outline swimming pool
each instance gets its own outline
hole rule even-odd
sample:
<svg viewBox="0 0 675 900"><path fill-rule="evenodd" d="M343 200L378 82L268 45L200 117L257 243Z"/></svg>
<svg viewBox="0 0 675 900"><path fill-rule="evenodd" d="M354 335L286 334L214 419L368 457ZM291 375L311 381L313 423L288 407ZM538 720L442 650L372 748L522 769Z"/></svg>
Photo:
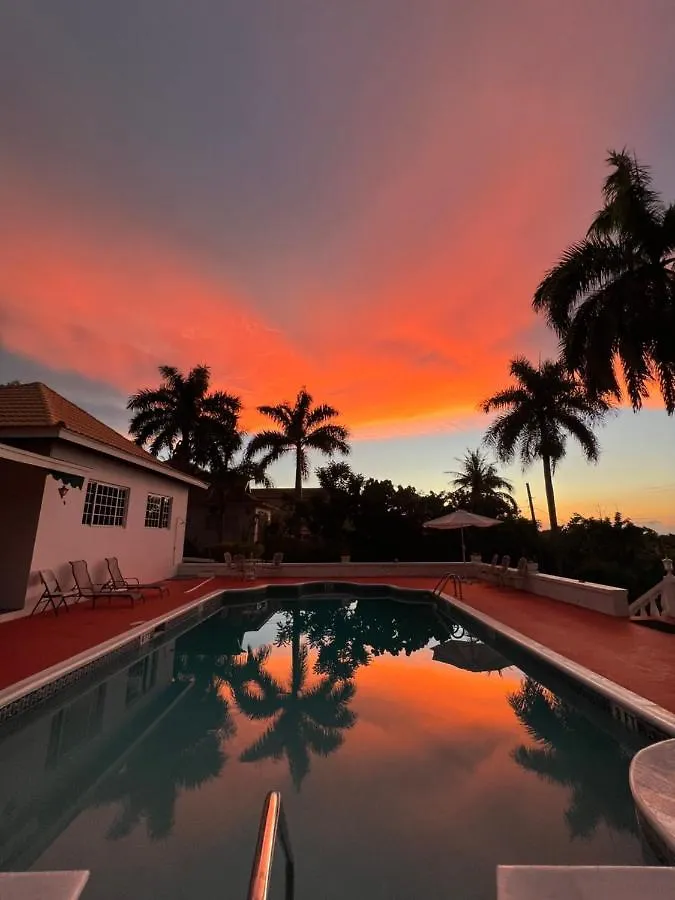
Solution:
<svg viewBox="0 0 675 900"><path fill-rule="evenodd" d="M4 870L87 868L93 872L83 897L100 900L125 896L245 898L262 804L267 790L281 790L296 858L296 898L494 898L496 864L641 864L644 860L628 783L629 759L646 742L580 701L563 685L541 684L541 674L520 659L516 669L503 649L475 639L466 628L439 611L425 592L406 592L404 603L399 595L356 600L347 596L247 602L245 594L228 595L226 608L178 637L171 637L108 678L84 685L48 708L11 722L0 735L0 867ZM281 853L278 868L270 897L281 896Z"/></svg>

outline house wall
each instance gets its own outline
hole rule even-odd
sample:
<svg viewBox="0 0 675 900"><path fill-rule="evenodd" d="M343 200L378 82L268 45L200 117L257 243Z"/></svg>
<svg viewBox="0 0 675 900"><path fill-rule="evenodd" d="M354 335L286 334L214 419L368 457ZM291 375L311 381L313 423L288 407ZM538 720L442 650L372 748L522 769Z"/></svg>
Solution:
<svg viewBox="0 0 675 900"><path fill-rule="evenodd" d="M27 585L30 573L34 539L38 523L47 474L46 470L6 460L0 458L0 610L19 610L24 607ZM50 476L49 479L55 487L56 483Z"/></svg>
<svg viewBox="0 0 675 900"><path fill-rule="evenodd" d="M86 559L94 583L103 583L109 578L104 557L117 555L123 575L136 577L143 582L172 577L182 556L188 492L187 484L152 473L145 469L66 443L58 443L53 450L53 456L91 468L90 479L130 488L125 527L83 525L82 519L87 480L81 490L71 488L63 501L57 492L61 484L49 476L45 484L40 517L32 559L26 609L30 609L40 593L37 571L42 568L52 568L66 589L73 585L69 560ZM170 527L166 529L144 527L148 492L173 497Z"/></svg>

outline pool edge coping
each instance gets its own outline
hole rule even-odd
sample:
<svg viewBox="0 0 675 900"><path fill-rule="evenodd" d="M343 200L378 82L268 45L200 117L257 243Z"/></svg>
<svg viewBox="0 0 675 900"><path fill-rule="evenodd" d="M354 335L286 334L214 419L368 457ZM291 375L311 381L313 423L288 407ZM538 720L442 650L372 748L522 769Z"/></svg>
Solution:
<svg viewBox="0 0 675 900"><path fill-rule="evenodd" d="M657 704L555 651L465 602L451 595L442 593L435 595L447 603L450 608L454 607L517 644L523 648L609 700L616 705L641 719L667 735L675 738L675 715Z"/></svg>
<svg viewBox="0 0 675 900"><path fill-rule="evenodd" d="M6 706L66 675L147 634L153 634L157 628L188 612L222 593L224 589L218 589L192 599L186 603L114 636L66 659L10 685L0 691L0 710Z"/></svg>

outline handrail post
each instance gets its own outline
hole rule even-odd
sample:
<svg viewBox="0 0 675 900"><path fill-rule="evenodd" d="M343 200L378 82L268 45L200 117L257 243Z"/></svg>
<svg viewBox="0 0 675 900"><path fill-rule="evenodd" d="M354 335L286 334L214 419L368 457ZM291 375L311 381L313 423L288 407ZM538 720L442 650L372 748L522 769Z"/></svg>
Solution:
<svg viewBox="0 0 675 900"><path fill-rule="evenodd" d="M294 892L294 860L280 792L272 791L266 795L262 813L249 885L248 900L266 900L268 894L273 858L278 835L286 857L285 876L285 892L286 900L293 900Z"/></svg>

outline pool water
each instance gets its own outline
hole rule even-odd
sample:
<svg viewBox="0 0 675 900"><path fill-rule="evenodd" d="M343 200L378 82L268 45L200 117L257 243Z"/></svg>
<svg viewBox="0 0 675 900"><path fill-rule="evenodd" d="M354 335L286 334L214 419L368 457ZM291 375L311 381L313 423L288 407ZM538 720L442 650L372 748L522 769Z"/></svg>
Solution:
<svg viewBox="0 0 675 900"><path fill-rule="evenodd" d="M270 789L281 790L296 859L296 898L308 898L494 898L496 864L642 864L643 857L628 784L628 765L641 743L603 714L591 715L516 668L499 652L438 613L432 604L346 599L239 605L225 610L98 684L88 686L62 704L0 736L0 869L14 870L92 869L84 898L245 898L264 794ZM279 847L271 897L282 897L283 858Z"/></svg>

